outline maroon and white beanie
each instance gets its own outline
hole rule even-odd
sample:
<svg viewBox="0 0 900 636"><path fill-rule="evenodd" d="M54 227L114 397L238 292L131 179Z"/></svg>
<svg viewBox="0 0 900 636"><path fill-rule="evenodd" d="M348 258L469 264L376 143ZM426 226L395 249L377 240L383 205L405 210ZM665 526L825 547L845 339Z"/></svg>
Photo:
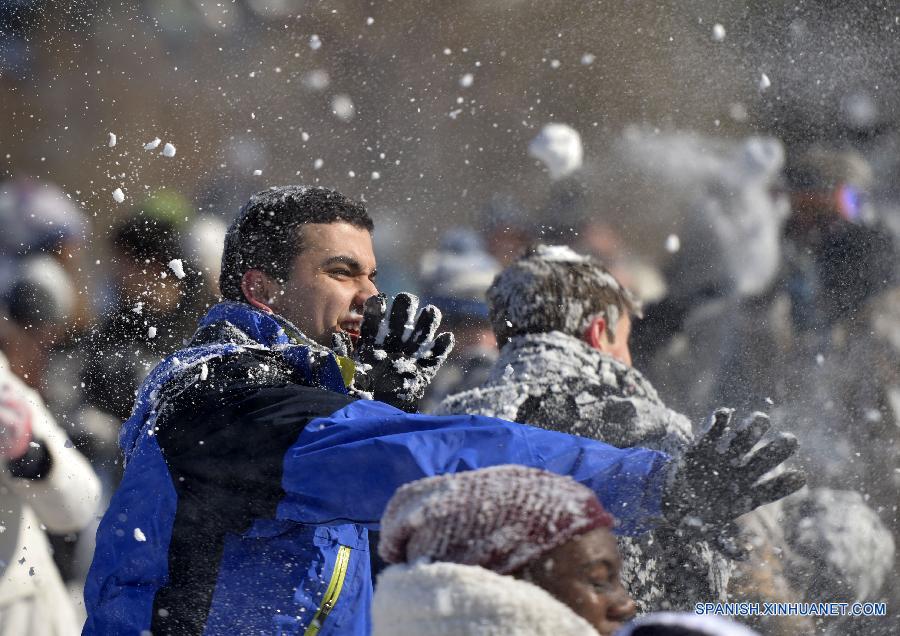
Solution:
<svg viewBox="0 0 900 636"><path fill-rule="evenodd" d="M600 527L611 528L614 521L591 490L568 477L524 466L506 465L422 479L402 486L391 499L382 518L378 552L388 563L407 563L440 561L479 566L503 574L511 573L574 537Z"/></svg>

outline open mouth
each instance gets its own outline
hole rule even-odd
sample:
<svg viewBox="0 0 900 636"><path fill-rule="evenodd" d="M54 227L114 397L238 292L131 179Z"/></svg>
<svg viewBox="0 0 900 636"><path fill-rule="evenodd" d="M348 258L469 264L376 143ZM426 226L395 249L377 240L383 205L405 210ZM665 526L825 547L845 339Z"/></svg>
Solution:
<svg viewBox="0 0 900 636"><path fill-rule="evenodd" d="M340 331L348 335L355 346L359 338L360 334L360 322L356 321L344 321L339 324Z"/></svg>

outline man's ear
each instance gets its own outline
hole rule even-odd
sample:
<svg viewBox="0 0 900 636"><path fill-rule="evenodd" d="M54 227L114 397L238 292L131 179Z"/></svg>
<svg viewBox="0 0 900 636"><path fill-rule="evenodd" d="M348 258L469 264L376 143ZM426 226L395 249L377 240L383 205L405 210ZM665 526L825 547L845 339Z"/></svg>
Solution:
<svg viewBox="0 0 900 636"><path fill-rule="evenodd" d="M598 316L591 320L584 333L583 340L591 347L600 351L605 351L608 345L607 328L607 324L604 317Z"/></svg>
<svg viewBox="0 0 900 636"><path fill-rule="evenodd" d="M275 280L263 271L256 269L251 269L244 273L241 280L241 289L247 301L253 306L273 314L274 313L271 307L277 302L281 287Z"/></svg>

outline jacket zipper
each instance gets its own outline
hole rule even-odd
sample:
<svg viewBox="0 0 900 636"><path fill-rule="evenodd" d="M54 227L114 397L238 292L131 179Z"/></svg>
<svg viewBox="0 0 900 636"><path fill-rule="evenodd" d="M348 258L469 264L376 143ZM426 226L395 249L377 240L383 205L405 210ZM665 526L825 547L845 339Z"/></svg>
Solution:
<svg viewBox="0 0 900 636"><path fill-rule="evenodd" d="M351 548L343 545L339 547L333 572L322 601L308 628L304 631L304 636L315 636L319 633L322 623L333 609L342 590L350 558Z"/></svg>

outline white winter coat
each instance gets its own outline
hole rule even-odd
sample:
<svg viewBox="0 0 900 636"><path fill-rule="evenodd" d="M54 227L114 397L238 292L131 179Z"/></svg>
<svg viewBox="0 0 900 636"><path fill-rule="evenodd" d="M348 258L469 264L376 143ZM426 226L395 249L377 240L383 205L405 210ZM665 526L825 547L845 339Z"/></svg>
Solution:
<svg viewBox="0 0 900 636"><path fill-rule="evenodd" d="M438 562L429 564L397 565L388 567L379 576L372 607L372 636L599 636L590 624L544 590L532 584L476 566Z"/></svg>
<svg viewBox="0 0 900 636"><path fill-rule="evenodd" d="M11 475L4 462L0 462L0 636L59 636L80 633L81 629L69 596L54 563L44 528L55 533L77 532L89 523L97 511L101 490L100 483L88 462L68 441L66 434L55 422L38 393L25 385L9 370L6 358L0 352L0 383L11 385L30 407L33 438L44 443L51 459L51 469L40 479L15 478Z"/></svg>

